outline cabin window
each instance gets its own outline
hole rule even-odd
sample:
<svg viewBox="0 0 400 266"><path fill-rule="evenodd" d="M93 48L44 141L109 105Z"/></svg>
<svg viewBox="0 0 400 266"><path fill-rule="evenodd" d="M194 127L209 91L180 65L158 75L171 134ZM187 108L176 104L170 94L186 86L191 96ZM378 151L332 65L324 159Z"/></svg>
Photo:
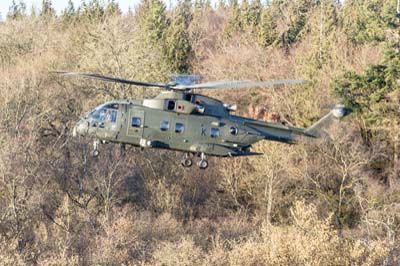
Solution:
<svg viewBox="0 0 400 266"><path fill-rule="evenodd" d="M176 123L175 128L175 132L178 133L183 133L185 128L184 129L184 124L180 123Z"/></svg>
<svg viewBox="0 0 400 266"><path fill-rule="evenodd" d="M165 131L169 130L169 122L167 121L163 121L160 123L160 127L161 131Z"/></svg>
<svg viewBox="0 0 400 266"><path fill-rule="evenodd" d="M169 102L168 100L167 110L171 110L169 111L175 110L175 101L170 100Z"/></svg>
<svg viewBox="0 0 400 266"><path fill-rule="evenodd" d="M137 117L132 117L132 121L131 126L134 127L140 127L141 125L141 118Z"/></svg>
<svg viewBox="0 0 400 266"><path fill-rule="evenodd" d="M219 129L217 128L211 128L211 132L210 136L213 138L215 138L219 137L220 133Z"/></svg>
<svg viewBox="0 0 400 266"><path fill-rule="evenodd" d="M230 134L233 135L237 135L238 134L238 130L237 127L231 127L230 130Z"/></svg>

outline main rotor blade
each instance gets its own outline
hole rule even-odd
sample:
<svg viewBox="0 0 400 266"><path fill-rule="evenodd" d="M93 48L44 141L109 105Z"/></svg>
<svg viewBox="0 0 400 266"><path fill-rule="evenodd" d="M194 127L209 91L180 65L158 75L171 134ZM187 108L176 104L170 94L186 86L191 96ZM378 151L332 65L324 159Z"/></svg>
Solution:
<svg viewBox="0 0 400 266"><path fill-rule="evenodd" d="M240 81L234 80L232 81L221 81L204 83L184 86L176 86L171 88L176 89L184 89L188 90L193 89L213 89L236 88L251 87L262 86L279 85L283 84L296 83L303 83L307 81L303 80L281 80L263 81L259 82L255 81Z"/></svg>
<svg viewBox="0 0 400 266"><path fill-rule="evenodd" d="M70 71L53 71L52 73L60 74L65 75L70 75L79 76L97 79L105 81L120 83L132 85L142 86L149 87L157 87L161 88L170 89L170 85L166 84L151 83L138 81L124 79L105 76L99 74L93 73L72 72Z"/></svg>

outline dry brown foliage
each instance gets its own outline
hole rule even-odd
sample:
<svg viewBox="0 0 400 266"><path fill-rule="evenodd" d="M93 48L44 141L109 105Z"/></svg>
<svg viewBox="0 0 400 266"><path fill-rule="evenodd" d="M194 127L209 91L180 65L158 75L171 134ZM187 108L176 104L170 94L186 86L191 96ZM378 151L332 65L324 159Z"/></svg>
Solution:
<svg viewBox="0 0 400 266"><path fill-rule="evenodd" d="M95 72L145 81L168 81L169 68L160 45L148 41L134 14L109 16L101 20L82 19L66 25L59 19L44 20L39 17L27 17L0 23L0 265L322 265L395 265L399 260L400 201L398 127L389 117L384 117L378 129L385 133L370 143L363 143L360 120L352 118L327 130L327 137L321 141L290 146L263 141L253 148L265 154L259 157L243 158L211 159L211 168L206 171L182 169L178 163L180 155L173 152L128 148L124 158L117 147L106 145L101 147L102 158L90 158L90 140L71 138L70 131L77 119L99 103L115 98L152 96L158 91L72 78L68 80L48 73L53 70L64 69ZM337 101L330 91L330 82L346 70L363 71L367 65L380 62L382 48L372 44L353 45L339 25L332 35L321 34L316 25L321 22L315 10L300 41L286 48L278 46L261 47L245 30L228 39L225 33L227 10L205 7L194 11L189 33L194 56L191 69L209 79L252 79L256 80L302 78L309 80L305 85L241 90L227 90L204 92L225 101L238 103L240 114L271 121L308 126L318 118L329 103ZM399 109L399 93L393 93L387 101L387 109ZM278 28L281 33L287 30L288 18L280 18ZM380 169L382 159L390 161L386 168ZM390 147L384 138L393 140ZM327 51L320 53L321 46Z"/></svg>

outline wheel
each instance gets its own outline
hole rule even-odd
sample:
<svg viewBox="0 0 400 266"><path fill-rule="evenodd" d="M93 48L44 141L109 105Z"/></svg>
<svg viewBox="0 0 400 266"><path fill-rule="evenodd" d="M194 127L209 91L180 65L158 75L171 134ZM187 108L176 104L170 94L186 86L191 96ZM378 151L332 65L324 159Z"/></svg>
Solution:
<svg viewBox="0 0 400 266"><path fill-rule="evenodd" d="M200 169L206 169L208 166L208 161L204 159L201 160L197 163Z"/></svg>
<svg viewBox="0 0 400 266"><path fill-rule="evenodd" d="M182 159L181 163L183 164L181 165L188 168L192 166L193 162L190 158L185 158L183 159Z"/></svg>
<svg viewBox="0 0 400 266"><path fill-rule="evenodd" d="M92 152L92 156L95 157L97 157L99 155L99 151L97 150L93 150Z"/></svg>

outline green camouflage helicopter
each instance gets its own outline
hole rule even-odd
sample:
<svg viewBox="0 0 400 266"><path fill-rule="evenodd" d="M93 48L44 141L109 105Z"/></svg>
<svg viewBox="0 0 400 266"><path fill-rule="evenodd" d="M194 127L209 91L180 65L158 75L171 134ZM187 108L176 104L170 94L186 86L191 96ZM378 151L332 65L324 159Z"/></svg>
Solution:
<svg viewBox="0 0 400 266"><path fill-rule="evenodd" d="M79 121L73 129L73 136L88 136L94 139L93 157L99 155L98 147L100 143L120 143L124 147L128 145L138 146L142 148L160 148L180 151L184 152L181 164L185 167L192 167L194 157L199 157L197 164L200 169L205 169L209 166L206 155L225 157L260 155L260 153L250 151L252 144L262 140L268 140L294 144L299 137L319 138L319 129L334 118L342 118L350 111L342 105L337 105L326 115L310 127L306 129L289 126L281 123L271 123L233 115L232 112L236 110L236 105L227 104L215 99L193 92L194 89L206 89L239 88L305 82L301 80L280 80L256 82L252 81L223 81L193 84L201 79L199 75L173 75L173 82L166 84L150 83L105 76L98 74L63 71L57 71L58 74L79 76L132 85L148 87L156 87L165 90L153 99L125 99L108 102L97 107Z"/></svg>

